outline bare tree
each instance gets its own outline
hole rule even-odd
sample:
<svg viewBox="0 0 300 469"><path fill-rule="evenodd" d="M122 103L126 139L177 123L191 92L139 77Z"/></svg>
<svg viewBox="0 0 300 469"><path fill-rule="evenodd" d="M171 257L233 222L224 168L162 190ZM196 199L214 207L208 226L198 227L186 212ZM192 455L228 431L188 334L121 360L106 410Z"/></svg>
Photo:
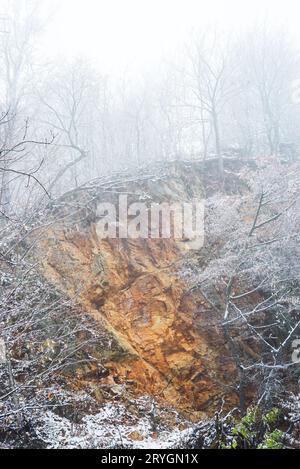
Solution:
<svg viewBox="0 0 300 469"><path fill-rule="evenodd" d="M51 80L47 79L44 90L39 92L39 98L44 108L42 123L56 133L58 137L57 147L61 149L60 158L60 168L56 173L50 183L48 190L52 192L55 187L62 178L72 171L73 184L78 185L78 168L79 164L88 158L89 152L86 146L87 139L87 135L91 135L91 130L95 123L95 109L97 110L99 99L98 88L96 80L89 68L82 62L77 62L69 66L65 67L63 71L56 72L51 76ZM67 149L69 158L65 161L64 154ZM89 141L91 148L93 142Z"/></svg>
<svg viewBox="0 0 300 469"><path fill-rule="evenodd" d="M239 373L238 393L241 411L245 414L250 390L254 383L258 401L268 404L284 389L284 383L291 377L291 370L297 374L297 368L292 360L292 343L299 333L300 319L297 299L299 295L299 277L300 273L297 260L299 253L299 228L298 197L299 179L296 171L292 180L283 166L275 164L270 174L270 167L263 169L251 192L234 201L223 197L214 199L210 203L210 217L207 228L212 246L215 242L219 247L217 258L210 261L207 268L200 274L198 286L216 312L222 326L226 340ZM257 201L253 210L253 195ZM253 172L250 177L254 180Z"/></svg>
<svg viewBox="0 0 300 469"><path fill-rule="evenodd" d="M222 154L221 117L224 107L232 93L232 84L230 80L230 66L229 49L221 46L221 39L215 32L213 35L205 34L198 36L194 36L190 44L187 48L187 55L189 63L186 72L189 92L184 105L190 108L200 115L201 129L202 138L206 155L207 153L207 133L206 126L210 121L214 132L215 150L219 163L219 171L222 178L224 170Z"/></svg>
<svg viewBox="0 0 300 469"><path fill-rule="evenodd" d="M296 52L292 43L282 31L272 31L266 24L262 27L258 27L254 32L246 34L244 38L241 38L240 43L238 47L243 49L240 53L240 68L243 72L241 78L244 76L244 80L241 84L242 90L248 88L252 102L252 109L253 117L256 116L256 125L261 125L261 131L265 138L269 154L278 156L280 143L285 136L290 134L286 130L286 115L291 112L292 105L291 94L291 88L293 80L297 79L299 72L299 66ZM246 95L243 92L242 97Z"/></svg>
<svg viewBox="0 0 300 469"><path fill-rule="evenodd" d="M5 128L5 134L2 127L2 141L7 149L12 147L14 141L22 139L22 134L26 122L29 116L26 110L24 113L25 97L32 90L34 73L32 67L35 43L41 28L38 18L37 5L35 1L25 2L22 0L14 0L9 3L6 22L7 28L6 34L0 34L0 61L2 73L1 80L1 86L2 94L0 102L0 109L7 117ZM2 155L1 192L0 207L9 214L10 209L11 199L9 173L7 170L11 168L11 162L5 156L5 151Z"/></svg>

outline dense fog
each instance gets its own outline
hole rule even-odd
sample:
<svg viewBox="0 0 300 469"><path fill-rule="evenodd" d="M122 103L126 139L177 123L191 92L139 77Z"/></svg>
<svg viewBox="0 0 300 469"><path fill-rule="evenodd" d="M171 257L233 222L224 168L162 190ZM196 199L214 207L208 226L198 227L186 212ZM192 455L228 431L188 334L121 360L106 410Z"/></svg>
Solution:
<svg viewBox="0 0 300 469"><path fill-rule="evenodd" d="M154 160L201 159L216 157L220 159L229 152L246 158L285 153L292 157L299 144L299 46L287 28L281 28L270 19L260 17L243 29L227 28L201 22L201 8L198 9L200 26L185 23L185 32L174 38L173 50L170 39L167 48L155 58L146 48L143 65L132 62L125 67L121 55L115 55L115 44L110 59L115 69L110 74L108 66L101 70L101 61L93 61L89 52L76 49L88 26L83 23L71 54L61 51L53 26L59 18L61 4L50 7L48 1L12 0L1 4L0 58L1 62L1 211L7 214L25 209L41 197L61 194L67 190L111 171L144 165ZM127 30L139 21L139 15L129 3L129 14L124 19L132 18ZM110 50L110 42L101 44L101 50ZM153 23L153 41L157 48L156 30ZM122 35L117 35L116 43L120 43L121 54ZM97 15L101 14L101 3L97 2ZM116 9L116 24L121 23ZM72 25L72 10L67 20ZM99 47L96 40L94 55ZM166 21L166 36L169 31ZM65 41L70 44L72 37Z"/></svg>

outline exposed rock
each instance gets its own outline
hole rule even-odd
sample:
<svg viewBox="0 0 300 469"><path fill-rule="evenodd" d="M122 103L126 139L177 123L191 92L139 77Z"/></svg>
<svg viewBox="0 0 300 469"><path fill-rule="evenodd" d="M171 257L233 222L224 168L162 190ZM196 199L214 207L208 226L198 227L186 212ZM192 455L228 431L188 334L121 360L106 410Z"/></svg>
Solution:
<svg viewBox="0 0 300 469"><path fill-rule="evenodd" d="M133 432L128 435L128 439L132 441L143 441L145 439L144 436L139 433L140 432L134 431L136 432Z"/></svg>
<svg viewBox="0 0 300 469"><path fill-rule="evenodd" d="M46 229L47 235L39 244L39 255L43 254L42 270L47 279L79 302L94 318L104 321L107 328L117 339L124 353L117 359L111 356L109 348L103 352L107 355L105 366L110 370L110 379L114 379L116 385L128 384L137 395L149 394L177 408L190 412L195 419L204 413L213 414L224 396L229 406L234 406L236 398L230 387L235 378L235 369L227 350L221 329L206 326L217 319L216 313L201 295L190 291L188 284L177 275L177 270L188 255L193 257L193 251L188 251L184 242L169 240L138 240L98 239L96 229L96 213L97 201L109 200L114 201L120 191L131 193L133 200L146 198L156 201L188 201L203 194L206 183L202 178L201 166L196 163L194 167L183 165L171 166L169 173L161 172L161 177L141 176L139 181L120 179L112 189L107 182L81 189L64 197L50 213L54 224ZM235 175L237 192L243 186Z"/></svg>

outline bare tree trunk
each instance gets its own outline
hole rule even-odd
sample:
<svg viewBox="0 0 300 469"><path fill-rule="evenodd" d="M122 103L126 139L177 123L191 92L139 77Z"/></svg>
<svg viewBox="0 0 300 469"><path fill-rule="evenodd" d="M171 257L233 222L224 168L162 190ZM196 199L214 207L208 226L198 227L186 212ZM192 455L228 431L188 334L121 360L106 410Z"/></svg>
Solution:
<svg viewBox="0 0 300 469"><path fill-rule="evenodd" d="M203 156L204 162L207 158L208 154L208 138L206 134L206 128L205 126L206 122L203 109L201 109L201 129L202 133L203 151Z"/></svg>
<svg viewBox="0 0 300 469"><path fill-rule="evenodd" d="M218 160L219 172L220 178L223 179L224 175L224 163L221 150L220 135L219 124L218 117L217 113L215 109L213 109L212 114L213 125L214 129L215 137L215 144L216 152Z"/></svg>

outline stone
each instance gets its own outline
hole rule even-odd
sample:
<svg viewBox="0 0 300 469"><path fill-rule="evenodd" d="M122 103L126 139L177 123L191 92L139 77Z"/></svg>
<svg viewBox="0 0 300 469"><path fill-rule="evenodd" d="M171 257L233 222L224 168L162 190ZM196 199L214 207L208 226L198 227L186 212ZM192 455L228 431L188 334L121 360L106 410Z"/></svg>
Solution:
<svg viewBox="0 0 300 469"><path fill-rule="evenodd" d="M143 436L137 431L135 431L133 432L128 435L128 439L132 441L143 441L145 439L144 436Z"/></svg>

